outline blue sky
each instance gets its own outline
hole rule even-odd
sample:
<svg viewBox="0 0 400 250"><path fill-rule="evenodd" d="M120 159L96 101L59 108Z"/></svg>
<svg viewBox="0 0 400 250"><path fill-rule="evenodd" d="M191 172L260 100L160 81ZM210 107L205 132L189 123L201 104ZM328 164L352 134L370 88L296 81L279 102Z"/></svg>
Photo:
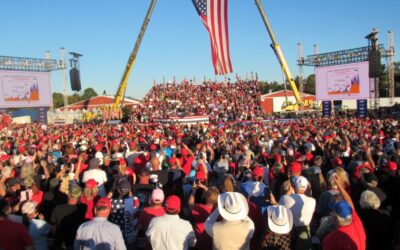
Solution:
<svg viewBox="0 0 400 250"><path fill-rule="evenodd" d="M0 55L42 58L46 49L51 52L52 58L60 59L59 47L65 47L67 53L72 51L82 53L81 70L82 88L92 87L99 93L115 94L129 55L132 50L150 0L120 0L114 1L96 0L73 0L65 1L43 0L15 0L1 2L0 28L1 32ZM286 56L293 75L297 75L297 42L302 42L305 56L313 53L313 44L318 44L320 52L326 52L363 46L368 43L363 37L375 27L380 30L380 42L387 46L387 30L393 30L395 35L395 47L400 49L400 0L337 0L333 1L321 0L264 0L263 4L278 40ZM214 79L208 35L195 10L191 0L158 0L151 20L142 43L126 92L128 96L142 98L154 81L171 80L175 76L177 80L196 77L197 82L204 77ZM260 79L270 81L283 79L281 70L272 50L269 46L270 39L253 0L229 0L229 24L231 56L234 72L243 77L251 72L257 72ZM60 72L52 72L53 91L61 91L62 87ZM305 75L313 72L313 68L306 68ZM395 61L399 61L399 54Z"/></svg>

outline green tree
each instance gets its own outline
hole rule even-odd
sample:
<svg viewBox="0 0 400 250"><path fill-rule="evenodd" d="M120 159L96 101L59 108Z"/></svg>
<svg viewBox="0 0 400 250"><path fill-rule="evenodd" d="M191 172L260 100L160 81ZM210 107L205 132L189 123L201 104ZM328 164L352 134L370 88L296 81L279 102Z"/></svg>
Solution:
<svg viewBox="0 0 400 250"><path fill-rule="evenodd" d="M71 104L78 102L81 100L79 94L75 93L72 95L68 96L68 103Z"/></svg>
<svg viewBox="0 0 400 250"><path fill-rule="evenodd" d="M304 92L310 94L315 95L316 93L316 87L315 74L311 74L303 81L304 87Z"/></svg>
<svg viewBox="0 0 400 250"><path fill-rule="evenodd" d="M83 92L82 96L81 96L80 100L87 100L94 97L98 96L97 92L92 88L86 88Z"/></svg>
<svg viewBox="0 0 400 250"><path fill-rule="evenodd" d="M64 99L62 94L60 93L55 92L52 94L53 100L53 105L55 109L59 108L64 106L64 102L63 98Z"/></svg>
<svg viewBox="0 0 400 250"><path fill-rule="evenodd" d="M395 88L395 96L400 96L400 62L395 62L394 65L394 72Z"/></svg>

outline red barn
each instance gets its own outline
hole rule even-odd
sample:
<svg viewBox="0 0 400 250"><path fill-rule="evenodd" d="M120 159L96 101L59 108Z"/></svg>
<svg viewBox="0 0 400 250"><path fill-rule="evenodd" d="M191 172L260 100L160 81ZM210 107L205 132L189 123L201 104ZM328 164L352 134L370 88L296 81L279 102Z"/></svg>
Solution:
<svg viewBox="0 0 400 250"><path fill-rule="evenodd" d="M80 110L88 110L99 109L106 106L111 106L114 102L114 96L98 96L87 100L68 105L59 109L62 111L66 110L65 109L73 111ZM126 98L124 100L123 106L131 106L135 107L141 105L140 101L136 99Z"/></svg>
<svg viewBox="0 0 400 250"><path fill-rule="evenodd" d="M285 95L285 90L280 90L282 91L272 92L261 96L261 105L263 109L264 113L269 114L276 112L281 112L282 110L281 109L282 105L286 100L286 93L287 95L287 99L293 103L296 103L296 100L293 91L289 90L287 90ZM304 93L302 95L303 102L305 103L305 107L312 103L316 101L316 97L317 96Z"/></svg>

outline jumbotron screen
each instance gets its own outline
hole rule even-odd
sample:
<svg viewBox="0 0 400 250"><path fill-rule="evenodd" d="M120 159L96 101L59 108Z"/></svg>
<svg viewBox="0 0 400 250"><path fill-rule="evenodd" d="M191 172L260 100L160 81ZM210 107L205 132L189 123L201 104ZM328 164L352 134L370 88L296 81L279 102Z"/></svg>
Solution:
<svg viewBox="0 0 400 250"><path fill-rule="evenodd" d="M51 78L49 72L39 72L17 71L6 71L0 70L0 107L5 108L35 107L52 106Z"/></svg>
<svg viewBox="0 0 400 250"><path fill-rule="evenodd" d="M369 99L370 93L369 62L362 62L358 63L354 63L341 65L322 67L317 67L315 71L316 77L316 98L318 101L322 101L352 99L356 100L359 99Z"/></svg>

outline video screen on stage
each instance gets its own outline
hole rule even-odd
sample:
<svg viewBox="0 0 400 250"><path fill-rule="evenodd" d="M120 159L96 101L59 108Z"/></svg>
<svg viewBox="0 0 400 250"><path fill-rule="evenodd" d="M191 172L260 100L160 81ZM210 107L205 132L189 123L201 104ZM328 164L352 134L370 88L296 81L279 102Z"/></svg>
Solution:
<svg viewBox="0 0 400 250"><path fill-rule="evenodd" d="M369 99L369 85L370 81L369 76L369 62L361 62L359 63L355 63L323 67L317 67L315 71L316 79L316 99L319 101L339 100L350 99Z"/></svg>
<svg viewBox="0 0 400 250"><path fill-rule="evenodd" d="M39 72L17 71L6 71L0 70L0 107L5 108L35 107L52 106L51 77L49 72Z"/></svg>

